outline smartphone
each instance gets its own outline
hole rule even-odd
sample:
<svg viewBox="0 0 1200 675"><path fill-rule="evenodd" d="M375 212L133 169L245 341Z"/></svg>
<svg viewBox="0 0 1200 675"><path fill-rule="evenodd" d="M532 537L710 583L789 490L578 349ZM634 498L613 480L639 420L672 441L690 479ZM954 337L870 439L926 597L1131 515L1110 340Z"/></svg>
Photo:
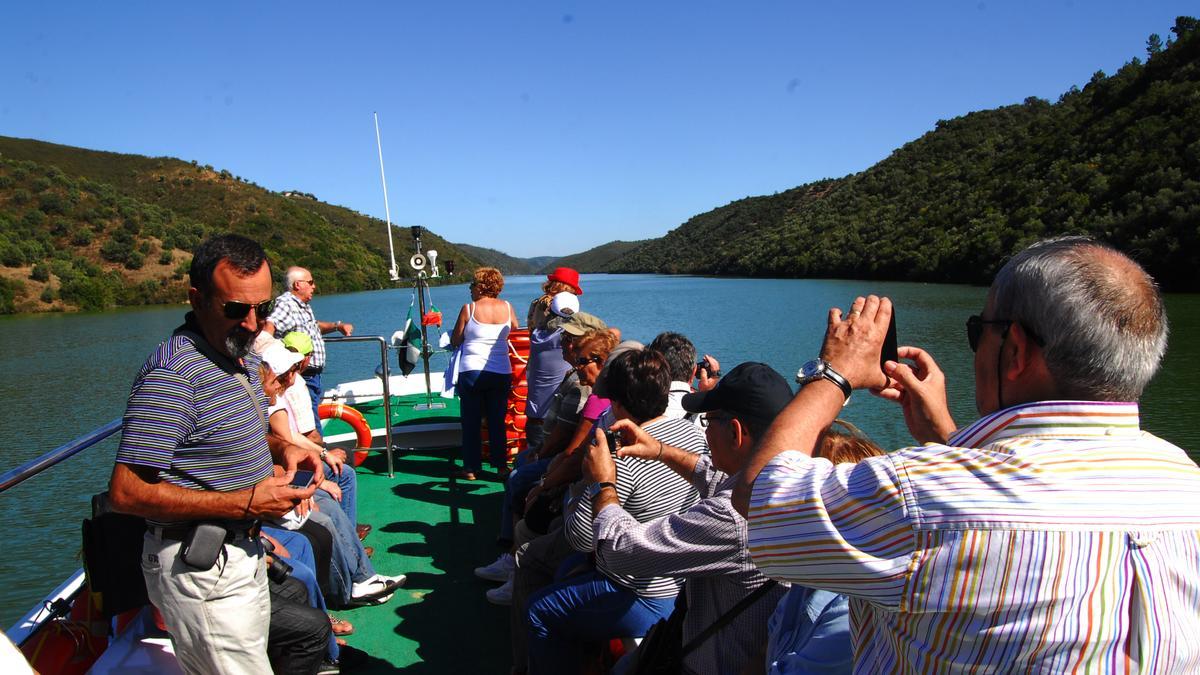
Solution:
<svg viewBox="0 0 1200 675"><path fill-rule="evenodd" d="M182 559L188 565L199 570L210 570L215 564L220 553L223 548L227 534L225 527L219 524L207 522L196 523L189 533L182 549Z"/></svg>
<svg viewBox="0 0 1200 675"><path fill-rule="evenodd" d="M880 361L880 366L882 371L885 362L889 360L899 362L896 328L896 317L895 308L894 306L881 352Z"/></svg>
<svg viewBox="0 0 1200 675"><path fill-rule="evenodd" d="M314 475L314 471L308 470L297 470L289 485L292 487L299 489L305 489L310 486L313 481Z"/></svg>

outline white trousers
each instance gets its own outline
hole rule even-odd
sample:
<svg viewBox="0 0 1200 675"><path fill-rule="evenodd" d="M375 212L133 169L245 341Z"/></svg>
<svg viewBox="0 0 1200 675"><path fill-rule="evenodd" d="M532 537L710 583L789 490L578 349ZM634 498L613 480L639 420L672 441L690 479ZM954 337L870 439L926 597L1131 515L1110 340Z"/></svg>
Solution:
<svg viewBox="0 0 1200 675"><path fill-rule="evenodd" d="M150 600L161 612L167 625L177 658L184 672L197 675L236 674L259 675L272 672L267 655L267 641L270 618L270 602L267 578L261 548L257 541L243 540L225 545L212 569L200 571L185 564L180 555L182 542L159 538L148 532L145 536L141 563Z"/></svg>

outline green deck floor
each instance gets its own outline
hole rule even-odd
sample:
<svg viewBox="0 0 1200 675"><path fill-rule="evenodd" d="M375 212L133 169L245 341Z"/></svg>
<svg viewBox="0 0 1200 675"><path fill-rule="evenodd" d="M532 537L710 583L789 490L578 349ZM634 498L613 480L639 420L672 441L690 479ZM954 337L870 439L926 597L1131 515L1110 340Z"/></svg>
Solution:
<svg viewBox="0 0 1200 675"><path fill-rule="evenodd" d="M503 487L491 472L483 474L484 480L471 482L450 478L459 449L399 451L395 456L395 478L387 477L385 456L374 452L358 469L359 495L359 521L375 527L363 544L376 547L373 562L380 574L408 574L408 583L388 604L333 613L354 623L355 631L346 641L371 655L367 667L353 672L458 673L508 673L510 668L508 608L488 604L484 593L497 585L475 578L473 568L492 562L501 550L495 545ZM457 419L457 401L452 401L454 419Z"/></svg>

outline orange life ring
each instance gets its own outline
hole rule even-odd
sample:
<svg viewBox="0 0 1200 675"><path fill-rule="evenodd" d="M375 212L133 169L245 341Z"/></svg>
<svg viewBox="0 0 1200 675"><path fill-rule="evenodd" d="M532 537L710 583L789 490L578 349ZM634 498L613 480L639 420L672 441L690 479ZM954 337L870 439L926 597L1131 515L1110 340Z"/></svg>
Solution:
<svg viewBox="0 0 1200 675"><path fill-rule="evenodd" d="M352 427L356 433L357 447L354 464L356 466L360 465L372 443L372 433L368 423L361 412L343 403L323 403L318 406L319 419L340 419Z"/></svg>

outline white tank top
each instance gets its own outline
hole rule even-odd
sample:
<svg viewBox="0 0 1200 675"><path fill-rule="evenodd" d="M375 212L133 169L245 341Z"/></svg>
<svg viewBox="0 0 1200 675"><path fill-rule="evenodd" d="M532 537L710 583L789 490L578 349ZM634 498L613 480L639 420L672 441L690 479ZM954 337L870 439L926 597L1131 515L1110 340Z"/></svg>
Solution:
<svg viewBox="0 0 1200 675"><path fill-rule="evenodd" d="M461 359L460 372L483 371L499 373L511 373L511 364L508 357L508 348L507 337L511 329L512 305L506 302L509 311L507 321L501 324L481 323L474 318L475 302L468 305L469 318L465 328Z"/></svg>

